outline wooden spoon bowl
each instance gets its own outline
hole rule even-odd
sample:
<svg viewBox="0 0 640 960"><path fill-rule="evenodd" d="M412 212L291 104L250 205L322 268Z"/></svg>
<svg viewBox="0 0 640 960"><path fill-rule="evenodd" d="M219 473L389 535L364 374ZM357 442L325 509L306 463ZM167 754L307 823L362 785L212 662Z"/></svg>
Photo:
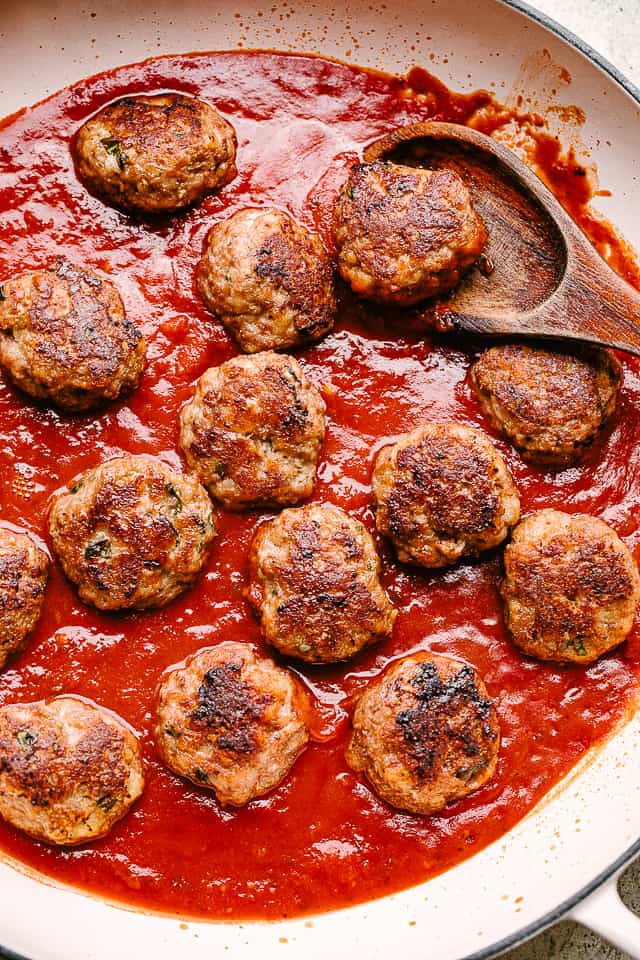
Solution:
<svg viewBox="0 0 640 960"><path fill-rule="evenodd" d="M363 154L366 162L381 160L433 169L444 166L455 169L469 187L476 208L486 224L490 238L485 252L489 270L472 269L448 299L444 318L451 326L481 335L568 339L610 346L640 356L640 295L606 264L545 185L512 151L490 137L462 125L436 122L403 126L369 145Z"/></svg>

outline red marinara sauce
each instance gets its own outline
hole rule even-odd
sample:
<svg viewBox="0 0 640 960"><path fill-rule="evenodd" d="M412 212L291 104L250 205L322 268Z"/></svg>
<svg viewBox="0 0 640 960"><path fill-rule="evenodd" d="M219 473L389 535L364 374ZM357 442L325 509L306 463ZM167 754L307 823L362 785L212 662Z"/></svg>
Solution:
<svg viewBox="0 0 640 960"><path fill-rule="evenodd" d="M243 596L249 543L264 515L219 513L220 534L207 570L194 589L162 611L107 616L84 606L54 564L43 618L27 649L0 675L0 703L28 701L67 692L92 698L119 713L139 731L146 756L147 785L142 800L105 840L76 849L49 849L0 822L0 850L51 877L130 904L187 916L230 919L275 918L341 907L419 883L474 853L509 830L591 745L612 730L633 701L640 672L640 636L637 629L624 646L587 669L543 664L520 656L505 635L498 596L500 552L432 574L398 565L386 543L380 542L386 588L400 612L393 640L339 667L298 670L314 697L318 736L277 791L236 811L221 809L211 794L179 779L159 764L151 735L156 687L163 670L201 647L229 639L260 644L257 625ZM490 99L488 95L455 96L421 72L419 97L404 80L321 59L269 53L226 53L169 57L119 69L82 82L0 124L0 278L49 263L58 254L107 274L120 289L129 313L149 341L149 365L140 389L130 398L89 417L64 417L29 400L0 379L0 500L2 521L20 525L43 538L50 495L81 471L119 452L153 454L180 468L178 412L203 370L234 355L234 345L201 305L194 288L194 270L211 223L246 205L275 204L328 237L332 196L364 144L397 124L432 118L465 122ZM374 527L370 499L370 474L375 454L386 441L430 418L454 418L491 431L466 383L467 368L481 344L424 335L415 314L366 306L341 289L340 315L334 333L302 354L310 376L324 391L330 421L314 500L335 502ZM387 807L346 766L343 755L352 701L391 659L419 648L464 659L479 669L497 705L503 734L499 765L492 782L433 818L411 817ZM102 105L124 94L167 89L185 91L211 100L237 129L239 175L231 185L190 212L153 224L137 223L89 195L75 177L69 142L80 124ZM618 421L582 466L553 475L525 465L513 449L495 438L519 485L524 513L545 506L596 513L613 525L638 557L640 482L640 371L636 362L624 358L625 386ZM552 184L568 203L576 192L562 187L562 174L552 150Z"/></svg>

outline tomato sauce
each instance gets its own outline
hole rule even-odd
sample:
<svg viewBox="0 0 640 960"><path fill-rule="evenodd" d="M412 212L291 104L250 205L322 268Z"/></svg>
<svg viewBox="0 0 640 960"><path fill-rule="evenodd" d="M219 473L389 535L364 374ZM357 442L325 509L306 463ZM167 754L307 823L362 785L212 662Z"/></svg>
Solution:
<svg viewBox="0 0 640 960"><path fill-rule="evenodd" d="M590 746L610 732L632 704L640 674L640 634L637 629L621 648L587 669L549 665L524 658L513 648L504 630L498 593L502 565L499 551L433 574L399 565L385 542L379 542L386 588L400 612L393 640L335 668L295 668L313 696L317 736L278 790L240 810L222 810L210 793L180 780L160 765L151 737L155 692L163 670L204 646L230 639L261 645L257 625L244 597L249 542L264 515L219 513L220 534L209 565L196 587L163 611L109 616L84 606L54 564L43 617L27 649L0 675L0 703L27 701L67 692L91 698L120 714L138 730L145 750L147 783L143 798L105 840L76 849L51 849L0 823L0 850L56 879L132 905L187 916L221 919L280 918L353 904L416 884L468 857L505 833L571 768ZM246 205L275 204L328 237L331 202L336 188L365 144L397 124L431 118L466 122L490 100L487 93L456 97L421 71L417 94L407 81L316 58L264 53L181 55L127 67L84 81L0 124L0 278L49 263L57 254L110 275L149 342L149 367L136 394L89 417L65 417L36 404L0 380L0 518L43 537L50 495L84 469L119 452L152 454L179 468L178 413L199 374L235 354L233 343L202 306L194 288L194 270L211 223ZM387 311L357 302L341 287L339 320L332 335L301 353L310 376L324 392L330 420L314 500L338 503L373 529L369 472L382 444L430 418L452 418L479 426L493 436L521 490L523 513L545 506L596 513L615 527L638 558L640 550L640 368L627 358L621 415L582 465L554 474L524 465L516 452L493 435L467 385L466 373L481 344L423 334L412 311ZM476 665L496 701L503 734L497 775L483 789L432 818L411 817L387 807L346 766L343 754L353 700L391 659L420 648L448 654ZM185 91L211 100L237 129L239 176L228 188L183 215L147 224L130 219L89 195L75 177L69 140L86 116L120 95L164 89ZM551 181L579 221L589 196L564 188L557 155Z"/></svg>

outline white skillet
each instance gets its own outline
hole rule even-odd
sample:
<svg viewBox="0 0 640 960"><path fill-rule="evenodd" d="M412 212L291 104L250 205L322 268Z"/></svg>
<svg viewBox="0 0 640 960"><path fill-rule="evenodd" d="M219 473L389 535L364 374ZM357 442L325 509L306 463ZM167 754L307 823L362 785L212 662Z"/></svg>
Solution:
<svg viewBox="0 0 640 960"><path fill-rule="evenodd" d="M370 904L305 920L271 924L222 925L193 923L128 911L24 874L0 861L0 942L8 953L34 960L175 960L277 958L388 960L397 955L406 960L449 960L490 958L570 913L640 960L640 921L623 907L616 891L616 875L640 848L640 716L635 717L508 835L478 855L427 884ZM91 73L158 54L243 47L317 52L390 71L404 72L414 64L424 64L455 89L494 88L502 100L520 86L542 113L560 103L582 106L587 117L579 134L612 197L598 201L602 210L640 250L640 93L576 39L522 4L487 0L388 0L385 5L359 0L333 4L330 0L217 3L213 0L164 0L134 4L127 0L5 0L0 3L0 113L7 114ZM553 63L567 69L573 81L568 85Z"/></svg>

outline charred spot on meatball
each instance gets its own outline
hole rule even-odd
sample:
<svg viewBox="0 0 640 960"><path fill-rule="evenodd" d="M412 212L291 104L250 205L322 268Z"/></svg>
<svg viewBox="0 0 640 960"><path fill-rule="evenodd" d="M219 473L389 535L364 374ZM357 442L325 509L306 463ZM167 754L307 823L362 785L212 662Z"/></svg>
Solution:
<svg viewBox="0 0 640 960"><path fill-rule="evenodd" d="M103 610L143 609L165 605L187 589L194 582L206 563L216 531L211 503L204 488L193 479L175 472L160 461L144 456L127 456L114 459L87 471L54 501L49 518L49 529L55 553L66 575L77 587L81 600Z"/></svg>
<svg viewBox="0 0 640 960"><path fill-rule="evenodd" d="M338 262L340 274L356 293L368 299L385 304L408 306L447 292L457 285L463 273L478 259L486 244L487 236L484 224L474 209L468 188L454 171L446 168L434 170L408 167L381 161L356 164L338 196L334 210L334 236L339 257Z"/></svg>
<svg viewBox="0 0 640 960"><path fill-rule="evenodd" d="M471 369L471 383L490 422L529 460L554 466L564 466L578 460L614 415L622 382L622 368L611 351L590 348L576 349L543 348L520 344L495 346L484 352Z"/></svg>
<svg viewBox="0 0 640 960"><path fill-rule="evenodd" d="M309 380L296 359L269 352L248 357L237 357L205 372L198 382L194 397L183 409L181 415L181 445L190 468L208 489L212 497L228 509L240 510L248 508L293 505L311 496L325 430L325 405L318 390Z"/></svg>
<svg viewBox="0 0 640 960"><path fill-rule="evenodd" d="M142 792L144 784L141 751L136 737L120 718L92 702L71 697L59 697L46 702L6 705L0 708L0 817L36 839L55 845L73 845L97 839L106 835L117 821L123 817Z"/></svg>
<svg viewBox="0 0 640 960"><path fill-rule="evenodd" d="M316 342L332 329L336 307L331 264L319 238L280 210L267 208L259 209L247 208L214 225L209 234L197 274L198 290L205 305L220 321L246 354L266 350L281 350Z"/></svg>
<svg viewBox="0 0 640 960"><path fill-rule="evenodd" d="M84 412L136 388L145 366L146 344L137 328L127 319L119 293L113 285L59 257L51 268L24 273L2 283L3 297L0 301L0 364L14 383L31 396L42 399L67 412Z"/></svg>
<svg viewBox="0 0 640 960"><path fill-rule="evenodd" d="M235 158L237 141L234 129L212 106L202 100L174 93L160 95L127 97L105 107L81 127L75 138L74 151L78 175L88 189L103 199L130 212L145 214L171 213L196 203L227 184L236 176Z"/></svg>
<svg viewBox="0 0 640 960"><path fill-rule="evenodd" d="M380 678L369 686L356 705L352 723L353 729L346 755L349 766L355 771L364 773L377 795L395 807L417 814L430 815L442 810L447 804L468 795L486 783L493 775L497 761L500 739L497 715L483 682L473 668L446 657L427 654L416 654L398 661Z"/></svg>
<svg viewBox="0 0 640 960"><path fill-rule="evenodd" d="M504 601L505 622L513 641L524 653L539 659L589 664L624 641L632 628L640 594L640 579L632 555L611 527L598 518L580 514L570 515L557 510L545 509L529 515L514 530L512 540L505 551L505 577L501 590Z"/></svg>
<svg viewBox="0 0 640 960"><path fill-rule="evenodd" d="M50 560L28 535L0 527L0 669L4 666L9 656L22 650L41 615Z"/></svg>
<svg viewBox="0 0 640 960"><path fill-rule="evenodd" d="M307 743L309 736L306 724L307 705L304 694L292 674L268 660L260 657L246 644L228 641L198 652L184 664L169 671L160 689L157 710L156 742L163 760L172 771L213 792L222 805L241 806L275 788L287 775Z"/></svg>
<svg viewBox="0 0 640 960"><path fill-rule="evenodd" d="M399 560L432 568L440 567L499 545L507 536L512 525L518 521L520 513L519 496L504 461L492 444L479 430L447 421L424 425L403 436L392 446L383 448L376 461L372 481L378 530L392 540Z"/></svg>
<svg viewBox="0 0 640 960"><path fill-rule="evenodd" d="M380 562L372 538L362 524L337 507L325 504L286 510L260 527L253 541L250 553L250 581L247 594L259 617L263 638L283 654L313 663L334 662L349 659L365 647L391 637L396 614L379 580Z"/></svg>

